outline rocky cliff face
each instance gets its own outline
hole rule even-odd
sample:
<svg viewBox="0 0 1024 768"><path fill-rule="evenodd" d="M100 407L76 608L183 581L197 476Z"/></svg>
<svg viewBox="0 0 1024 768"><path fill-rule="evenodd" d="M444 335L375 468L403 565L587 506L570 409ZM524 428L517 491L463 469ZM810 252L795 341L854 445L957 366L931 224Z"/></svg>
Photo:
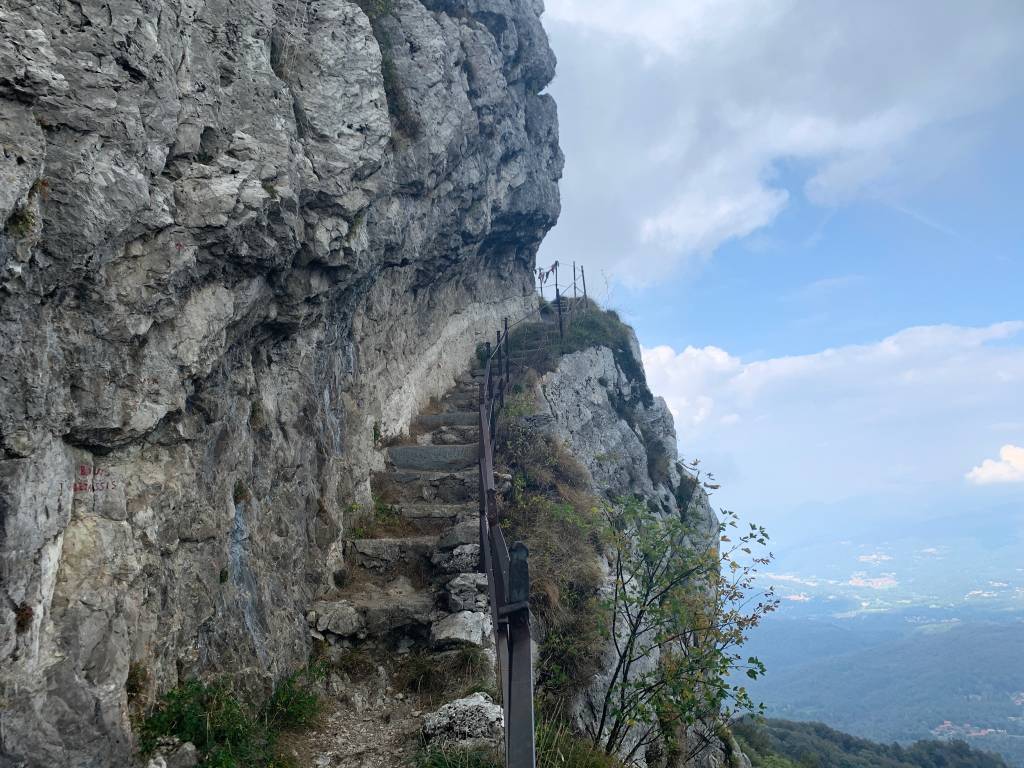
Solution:
<svg viewBox="0 0 1024 768"><path fill-rule="evenodd" d="M382 463L376 444L402 431L425 400L447 388L479 339L525 304L537 244L557 218L560 164L554 104L543 91L555 63L538 19L541 0L208 0L10 1L0 8L0 537L0 681L0 766L117 766L130 762L127 679L142 700L192 674L228 670L255 687L304 661L309 650L304 610L344 565L345 506L368 498L368 475Z"/></svg>
<svg viewBox="0 0 1024 768"><path fill-rule="evenodd" d="M558 437L587 470L596 494L613 500L636 495L644 499L653 514L680 517L693 532L694 546L703 549L718 541L718 520L704 489L679 461L674 421L663 398L653 398L642 378L642 365L628 372L617 364L615 354L608 347L597 346L563 357L555 370L541 377L537 386L542 411L537 423L548 433ZM607 641L598 672L576 700L571 716L580 733L595 733L617 658L612 641ZM713 737L709 746L695 759L685 763L685 768L750 767L732 745ZM647 749L638 751L630 761L638 765L652 767L683 768L683 763L669 755L660 740ZM656 650L633 666L639 677L655 669L660 661ZM682 754L688 754L687 740L705 744L694 730L673 735L683 741ZM608 563L602 562L607 596L611 594L614 581ZM629 330L633 361L641 360L639 343ZM623 743L622 754L630 753L636 743L636 737Z"/></svg>

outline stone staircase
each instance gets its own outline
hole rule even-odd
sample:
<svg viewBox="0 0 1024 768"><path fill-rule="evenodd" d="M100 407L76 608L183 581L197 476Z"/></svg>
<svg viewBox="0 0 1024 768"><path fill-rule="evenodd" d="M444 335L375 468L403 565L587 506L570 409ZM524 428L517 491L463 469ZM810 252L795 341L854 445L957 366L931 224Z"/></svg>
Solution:
<svg viewBox="0 0 1024 768"><path fill-rule="evenodd" d="M362 523L357 519L348 528L356 533L345 541L347 571L337 589L314 604L308 618L315 635L333 644L345 646L369 641L402 652L411 649L441 652L463 646L475 646L490 651L492 642L486 578L477 571L479 563L478 432L476 412L480 371L465 373L433 409L415 419L408 442L387 448L387 469L371 479L376 519Z"/></svg>

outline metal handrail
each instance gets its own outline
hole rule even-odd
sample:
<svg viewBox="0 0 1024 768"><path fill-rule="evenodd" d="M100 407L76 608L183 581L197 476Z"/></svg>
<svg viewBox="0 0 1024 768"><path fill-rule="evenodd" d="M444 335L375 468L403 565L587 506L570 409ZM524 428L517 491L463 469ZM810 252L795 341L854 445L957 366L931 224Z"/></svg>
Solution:
<svg viewBox="0 0 1024 768"><path fill-rule="evenodd" d="M490 601L500 675L505 727L505 768L535 768L536 762L533 700L532 653L529 604L529 577L528 548L518 541L509 548L498 520L497 500L494 478L494 458L499 415L504 403L512 372L510 331L540 312L538 307L511 323L506 317L493 345L487 341L479 392L479 475L481 568L488 578ZM556 262L556 299L560 340L564 338L565 326L580 307L588 307L584 275L582 303L575 290L576 267L574 263L574 297L570 300L563 296L557 284L557 266Z"/></svg>

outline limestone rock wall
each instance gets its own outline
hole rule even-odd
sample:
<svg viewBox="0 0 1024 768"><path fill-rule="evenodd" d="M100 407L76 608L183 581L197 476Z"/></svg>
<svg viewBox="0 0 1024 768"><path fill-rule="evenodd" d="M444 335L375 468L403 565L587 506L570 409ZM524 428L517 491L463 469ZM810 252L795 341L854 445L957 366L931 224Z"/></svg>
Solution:
<svg viewBox="0 0 1024 768"><path fill-rule="evenodd" d="M308 636L302 612L343 565L344 508L368 498L368 471L380 464L379 441L400 432L425 400L442 392L502 316L517 314L531 293L531 268L538 243L557 218L560 164L554 103L541 92L553 74L554 60L539 22L539 0L365 0L367 11L351 0L10 0L0 6L0 608L0 766L122 766L133 759L126 683L131 669L141 702L189 675L226 671L256 688L306 660Z"/></svg>

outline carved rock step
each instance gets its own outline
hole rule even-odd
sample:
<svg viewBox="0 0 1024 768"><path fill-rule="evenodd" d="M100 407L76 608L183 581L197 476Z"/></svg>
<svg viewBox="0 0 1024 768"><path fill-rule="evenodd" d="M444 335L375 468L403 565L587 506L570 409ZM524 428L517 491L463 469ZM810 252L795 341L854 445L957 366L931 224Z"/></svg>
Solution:
<svg viewBox="0 0 1024 768"><path fill-rule="evenodd" d="M430 591L416 589L406 577L400 576L384 586L369 584L361 585L340 599L319 601L313 604L311 613L307 618L319 633L344 637L379 636L398 629L405 629L412 625L429 627L434 610L434 597Z"/></svg>
<svg viewBox="0 0 1024 768"><path fill-rule="evenodd" d="M436 445L477 444L479 439L479 428L475 424L471 426L464 425L442 426L415 436L416 443L420 445Z"/></svg>
<svg viewBox="0 0 1024 768"><path fill-rule="evenodd" d="M415 422L416 427L423 432L445 426L477 426L479 417L478 411L471 410L463 411L448 411L443 413L424 415L419 416Z"/></svg>
<svg viewBox="0 0 1024 768"><path fill-rule="evenodd" d="M479 471L476 467L467 470L446 472L436 472L399 469L390 472L375 474L372 479L372 486L375 497L393 504L401 504L407 502L452 503L468 502L477 500L479 487Z"/></svg>
<svg viewBox="0 0 1024 768"><path fill-rule="evenodd" d="M442 407L447 411L468 411L472 412L479 407L479 393L477 389L472 391L451 391L442 398L441 403Z"/></svg>
<svg viewBox="0 0 1024 768"><path fill-rule="evenodd" d="M347 541L345 547L345 558L348 563L377 573L388 573L397 570L405 570L420 563L426 564L438 548L439 536L420 536L418 537L393 538L356 539Z"/></svg>
<svg viewBox="0 0 1024 768"><path fill-rule="evenodd" d="M388 458L395 467L402 469L439 471L446 470L463 470L477 465L479 448L477 444L472 444L442 445L407 445L395 446L388 449Z"/></svg>
<svg viewBox="0 0 1024 768"><path fill-rule="evenodd" d="M435 525L442 526L446 528L469 522L477 523L479 516L479 504L476 500L472 502L455 504L402 503L397 505L400 515L414 524Z"/></svg>

